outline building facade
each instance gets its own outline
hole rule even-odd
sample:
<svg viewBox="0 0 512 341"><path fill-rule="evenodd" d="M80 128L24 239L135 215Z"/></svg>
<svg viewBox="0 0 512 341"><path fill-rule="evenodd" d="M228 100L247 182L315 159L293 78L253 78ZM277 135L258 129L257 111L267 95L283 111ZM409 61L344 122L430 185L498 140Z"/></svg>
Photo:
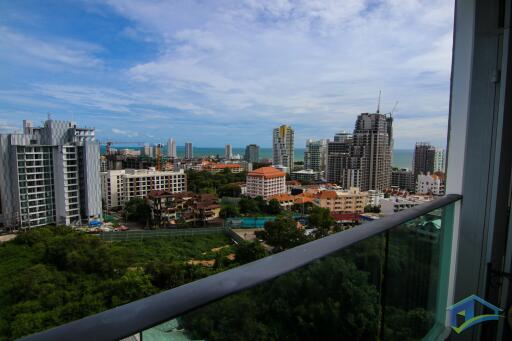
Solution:
<svg viewBox="0 0 512 341"><path fill-rule="evenodd" d="M170 158L177 158L177 155L176 142L174 139L170 138L167 142L167 156Z"/></svg>
<svg viewBox="0 0 512 341"><path fill-rule="evenodd" d="M336 134L334 142L328 144L327 180L338 184L344 188L357 187L364 191L371 189L378 190L383 190L389 187L391 182L391 164L393 143L392 122L392 116L378 113L362 113L357 118L353 134L343 133Z"/></svg>
<svg viewBox="0 0 512 341"><path fill-rule="evenodd" d="M233 153L232 146L231 144L227 144L225 147L225 153L224 158L227 160L231 160L233 157Z"/></svg>
<svg viewBox="0 0 512 341"><path fill-rule="evenodd" d="M164 190L173 193L177 193L186 191L187 187L186 175L183 170L179 171L157 171L153 168L142 170L135 169L117 170L112 170L107 172L101 173L101 191L104 204L107 209L110 209L123 207L126 202L133 198L145 198L149 192L157 190Z"/></svg>
<svg viewBox="0 0 512 341"><path fill-rule="evenodd" d="M391 186L411 192L415 191L416 186L413 172L406 169L394 169L391 173Z"/></svg>
<svg viewBox="0 0 512 341"><path fill-rule="evenodd" d="M368 201L368 192L362 192L357 188L353 187L348 190L324 190L319 192L313 200L314 205L324 208L328 208L331 212L340 213L363 213Z"/></svg>
<svg viewBox="0 0 512 341"><path fill-rule="evenodd" d="M294 162L294 131L291 127L286 125L279 126L281 127L273 129L273 149L272 153L273 157L273 165L280 165L284 167L289 171L293 170Z"/></svg>
<svg viewBox="0 0 512 341"><path fill-rule="evenodd" d="M321 181L323 174L323 172L317 171L315 171L311 169L305 169L303 170L291 172L291 178L292 180L305 181L315 183Z"/></svg>
<svg viewBox="0 0 512 341"><path fill-rule="evenodd" d="M446 156L445 149L440 148L436 148L435 150L434 165L434 172L443 172L444 174L445 170Z"/></svg>
<svg viewBox="0 0 512 341"><path fill-rule="evenodd" d="M185 145L185 151L184 158L189 160L192 159L193 159L193 146L191 142L186 142Z"/></svg>
<svg viewBox="0 0 512 341"><path fill-rule="evenodd" d="M85 220L95 219L101 217L100 156L99 144L95 139L94 128L81 128L72 122L47 119L42 127L34 127L30 121L23 121L23 133L0 134L0 198L2 210L0 220L5 226L27 228L50 224L69 225L78 224Z"/></svg>
<svg viewBox="0 0 512 341"><path fill-rule="evenodd" d="M417 179L416 186L416 194L430 194L438 196L445 194L445 177L443 172L437 172L433 174L428 173L426 174L420 174Z"/></svg>
<svg viewBox="0 0 512 341"><path fill-rule="evenodd" d="M245 151L244 160L251 163L255 163L259 162L259 152L260 148L258 145L254 144L251 144L246 146Z"/></svg>
<svg viewBox="0 0 512 341"><path fill-rule="evenodd" d="M435 155L436 151L434 147L430 143L426 142L416 142L413 158L413 163L412 167L415 181L416 181L419 174L425 174L434 172L435 164Z"/></svg>
<svg viewBox="0 0 512 341"><path fill-rule="evenodd" d="M306 143L306 147L304 153L304 169L308 170L309 169L319 172L326 172L327 164L328 140L323 139L316 141L309 139Z"/></svg>
<svg viewBox="0 0 512 341"><path fill-rule="evenodd" d="M265 199L267 199L273 196L287 192L286 185L286 174L270 166L260 168L248 173L246 179L246 187L247 195L253 198L260 196Z"/></svg>

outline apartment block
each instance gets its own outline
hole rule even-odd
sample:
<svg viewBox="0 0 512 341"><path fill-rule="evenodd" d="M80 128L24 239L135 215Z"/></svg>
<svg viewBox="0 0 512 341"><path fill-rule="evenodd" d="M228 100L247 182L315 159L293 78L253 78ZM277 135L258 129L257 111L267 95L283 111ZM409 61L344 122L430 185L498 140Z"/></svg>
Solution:
<svg viewBox="0 0 512 341"><path fill-rule="evenodd" d="M172 139L168 139L167 144L167 156L170 158L177 158L176 140Z"/></svg>
<svg viewBox="0 0 512 341"><path fill-rule="evenodd" d="M266 199L273 196L287 192L286 185L286 174L270 166L259 168L248 173L246 179L247 195L254 198L260 196Z"/></svg>
<svg viewBox="0 0 512 341"><path fill-rule="evenodd" d="M294 165L294 131L291 127L286 125L279 126L281 127L273 129L273 165L279 165L284 167L288 172L292 170Z"/></svg>
<svg viewBox="0 0 512 341"><path fill-rule="evenodd" d="M114 170L101 173L101 187L104 204L107 209L117 208L121 207L132 198L145 198L149 192L157 190L165 190L171 193L177 193L186 191L187 187L186 175L183 170L179 171L156 171L154 167L146 170L131 169L121 170Z"/></svg>
<svg viewBox="0 0 512 341"><path fill-rule="evenodd" d="M80 223L85 220L101 217L100 156L99 144L95 139L94 128L81 128L72 122L47 119L42 127L34 127L30 121L23 121L23 133L0 134L0 198L2 210L0 220L5 226L26 228L54 224L71 225Z"/></svg>
<svg viewBox="0 0 512 341"><path fill-rule="evenodd" d="M308 170L309 169L319 172L325 172L327 166L327 162L328 140L323 139L316 141L309 139L306 143L306 147L304 153L304 169Z"/></svg>
<svg viewBox="0 0 512 341"><path fill-rule="evenodd" d="M435 164L435 156L436 150L430 143L426 142L416 142L413 158L413 170L415 182L419 174L425 174L434 172Z"/></svg>
<svg viewBox="0 0 512 341"><path fill-rule="evenodd" d="M314 205L324 208L328 208L331 212L340 213L363 213L368 201L368 192L362 192L357 188L353 187L348 190L324 190L319 192L313 200Z"/></svg>
<svg viewBox="0 0 512 341"><path fill-rule="evenodd" d="M260 148L258 145L254 144L251 144L246 146L244 158L246 162L255 163L259 162L259 152Z"/></svg>
<svg viewBox="0 0 512 341"><path fill-rule="evenodd" d="M391 186L394 187L412 192L415 191L415 178L413 172L406 169L394 169L391 173Z"/></svg>
<svg viewBox="0 0 512 341"><path fill-rule="evenodd" d="M435 150L434 165L434 172L445 172L446 164L445 166L446 160L446 154L445 149L440 148L436 148Z"/></svg>
<svg viewBox="0 0 512 341"><path fill-rule="evenodd" d="M191 142L186 142L185 145L185 153L184 158L188 160L193 159L193 146Z"/></svg>
<svg viewBox="0 0 512 341"><path fill-rule="evenodd" d="M225 147L225 153L224 158L227 160L231 160L233 157L233 151L232 146L231 144L227 144Z"/></svg>
<svg viewBox="0 0 512 341"><path fill-rule="evenodd" d="M416 194L432 194L437 196L445 194L445 177L443 172L437 172L433 174L427 173L426 175L422 174L418 175L416 186Z"/></svg>

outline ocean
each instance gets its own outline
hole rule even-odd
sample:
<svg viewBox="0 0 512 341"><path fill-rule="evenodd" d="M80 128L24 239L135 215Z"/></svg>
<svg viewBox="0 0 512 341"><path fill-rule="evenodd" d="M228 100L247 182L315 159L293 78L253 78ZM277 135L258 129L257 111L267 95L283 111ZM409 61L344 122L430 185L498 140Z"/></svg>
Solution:
<svg viewBox="0 0 512 341"><path fill-rule="evenodd" d="M394 167L411 169L413 154L413 150L403 149L395 149L393 152L393 157L392 166ZM224 148L204 147L193 147L193 153L194 157L224 155ZM260 148L260 159L272 159L272 148ZM295 156L294 154L295 161L303 161L304 155L304 148L295 148ZM246 148L239 148L233 147L233 155L239 154L243 157ZM126 149L141 150L143 147L133 146L118 146L117 149ZM184 157L184 146L177 146L177 151L178 157ZM101 145L101 153L105 154L105 146ZM166 145L161 152L166 155L167 151Z"/></svg>

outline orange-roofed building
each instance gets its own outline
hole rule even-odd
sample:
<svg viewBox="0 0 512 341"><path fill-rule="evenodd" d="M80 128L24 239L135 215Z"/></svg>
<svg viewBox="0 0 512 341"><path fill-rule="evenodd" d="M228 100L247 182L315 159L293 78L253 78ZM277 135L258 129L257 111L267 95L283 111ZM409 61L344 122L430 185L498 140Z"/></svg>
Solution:
<svg viewBox="0 0 512 341"><path fill-rule="evenodd" d="M286 193L286 174L270 166L259 168L248 173L246 179L247 195L254 198L260 196L266 199L276 195Z"/></svg>
<svg viewBox="0 0 512 341"><path fill-rule="evenodd" d="M323 208L328 208L331 212L342 213L363 213L368 200L368 192L360 192L358 188L354 187L347 191L323 190L318 193L313 201L314 204Z"/></svg>
<svg viewBox="0 0 512 341"><path fill-rule="evenodd" d="M270 200L274 199L278 201L281 207L285 209L291 209L292 205L293 206L295 198L295 196L284 193L282 194L280 194L270 197Z"/></svg>
<svg viewBox="0 0 512 341"><path fill-rule="evenodd" d="M243 171L243 170L240 164L232 164L212 163L210 162L204 165L203 164L203 169L212 173L218 173L223 171L226 169L230 170L233 173L239 173Z"/></svg>

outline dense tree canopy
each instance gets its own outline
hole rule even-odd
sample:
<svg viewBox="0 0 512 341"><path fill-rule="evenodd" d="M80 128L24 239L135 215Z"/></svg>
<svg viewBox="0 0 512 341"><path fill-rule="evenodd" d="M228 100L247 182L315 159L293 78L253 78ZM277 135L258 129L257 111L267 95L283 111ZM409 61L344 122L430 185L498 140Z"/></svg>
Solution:
<svg viewBox="0 0 512 341"><path fill-rule="evenodd" d="M19 234L15 240L0 245L0 340L10 340L90 315L203 277L225 269L223 268L214 269L186 263L190 259L212 259L218 254L224 256L231 251L231 247L218 252L210 251L213 248L229 244L229 239L223 235L212 235L189 237L179 237L171 239L108 243L94 236L78 233L67 227L39 228Z"/></svg>
<svg viewBox="0 0 512 341"><path fill-rule="evenodd" d="M187 176L187 182L188 190L197 193L212 193L221 196L238 196L241 194L235 195L239 192L233 188L235 186L226 186L229 184L246 181L246 172L234 173L227 169L226 170L215 174L207 171L201 171L189 170L186 172Z"/></svg>
<svg viewBox="0 0 512 341"><path fill-rule="evenodd" d="M126 202L124 209L125 213L127 219L131 221L136 221L144 224L148 223L151 216L151 209L150 207L143 198L133 198Z"/></svg>

